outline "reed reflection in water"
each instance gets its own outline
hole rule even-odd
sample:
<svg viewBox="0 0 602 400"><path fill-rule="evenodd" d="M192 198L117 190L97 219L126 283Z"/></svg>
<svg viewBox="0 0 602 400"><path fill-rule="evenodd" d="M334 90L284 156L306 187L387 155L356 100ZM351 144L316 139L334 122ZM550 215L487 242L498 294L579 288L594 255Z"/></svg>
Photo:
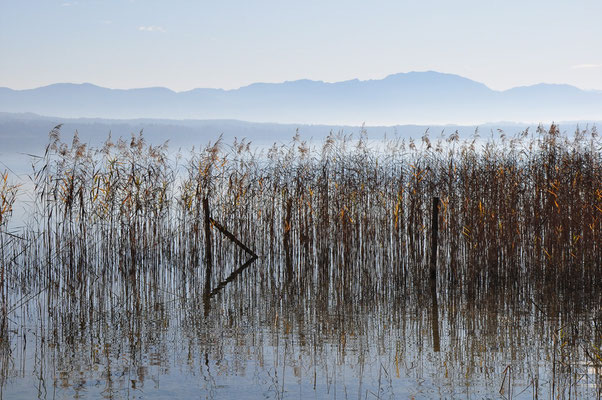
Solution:
<svg viewBox="0 0 602 400"><path fill-rule="evenodd" d="M353 398L466 397L547 397L552 393L560 397L595 398L600 395L601 375L593 344L600 339L599 324L600 312L566 310L561 304L548 303L545 311L535 304L512 302L500 295L474 304L443 295L434 318L430 297L408 292L390 298L339 305L327 296L321 299L262 292L258 285L233 282L211 299L209 313L205 315L204 298L186 291L184 277L170 277L172 284L158 286L152 277L145 277L141 289L98 282L93 300L68 298L52 288L11 315L12 325L2 349L2 391L4 398L78 398L162 398L168 395L180 398L273 398ZM584 304L595 309L600 303Z"/></svg>

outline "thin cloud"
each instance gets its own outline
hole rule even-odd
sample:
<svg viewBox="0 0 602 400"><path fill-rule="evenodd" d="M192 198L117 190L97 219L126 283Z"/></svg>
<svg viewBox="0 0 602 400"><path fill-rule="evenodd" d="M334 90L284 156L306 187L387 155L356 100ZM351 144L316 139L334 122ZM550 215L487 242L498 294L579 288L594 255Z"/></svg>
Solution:
<svg viewBox="0 0 602 400"><path fill-rule="evenodd" d="M570 68L575 69L587 69L598 68L602 68L602 64L577 64L579 65L574 65Z"/></svg>
<svg viewBox="0 0 602 400"><path fill-rule="evenodd" d="M157 26L151 25L149 26L139 26L138 29L139 31L152 32L157 32L164 33L167 31L164 27L160 26Z"/></svg>
<svg viewBox="0 0 602 400"><path fill-rule="evenodd" d="M74 2L64 2L60 5L63 7L65 7L74 6L78 4L78 2L76 1L72 1Z"/></svg>

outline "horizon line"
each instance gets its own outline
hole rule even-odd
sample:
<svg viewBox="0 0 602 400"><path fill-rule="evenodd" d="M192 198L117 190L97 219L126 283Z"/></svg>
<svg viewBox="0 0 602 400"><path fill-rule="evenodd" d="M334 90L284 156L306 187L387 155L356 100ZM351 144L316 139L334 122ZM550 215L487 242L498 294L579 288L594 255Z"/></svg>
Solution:
<svg viewBox="0 0 602 400"><path fill-rule="evenodd" d="M0 111L0 117L7 116L32 116L41 119L61 119L71 121L79 121L83 120L109 122L117 121L122 123L143 121L158 122L164 121L169 123L182 122L234 122L246 124L293 126L299 127L308 126L312 126L338 128L384 128L407 127L411 126L428 128L439 127L449 128L460 127L473 127L478 128L482 126L523 125L533 126L562 125L597 124L602 124L602 119L567 120L551 121L502 121L450 123L425 123L421 122L411 123L392 123L368 124L365 122L359 124L341 123L278 122L270 121L254 121L231 118L209 118L205 119L185 118L153 118L149 117L125 118L92 117L88 116L68 117L38 114L33 112L10 112Z"/></svg>

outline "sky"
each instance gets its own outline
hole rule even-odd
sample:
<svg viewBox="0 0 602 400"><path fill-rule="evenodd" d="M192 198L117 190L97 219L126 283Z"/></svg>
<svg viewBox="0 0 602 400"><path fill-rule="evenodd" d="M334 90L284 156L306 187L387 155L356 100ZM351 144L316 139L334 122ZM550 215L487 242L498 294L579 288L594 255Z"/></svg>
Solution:
<svg viewBox="0 0 602 400"><path fill-rule="evenodd" d="M306 0L301 1L225 0L0 0L0 86L16 89L32 88L60 82L89 83L111 88L164 87L179 91L202 87L233 89L256 82L276 82L305 79L333 82L354 79L381 79L393 73L430 70L456 74L481 82L496 90L541 83L566 83L585 89L602 90L602 0L555 1L473 0L370 1Z"/></svg>

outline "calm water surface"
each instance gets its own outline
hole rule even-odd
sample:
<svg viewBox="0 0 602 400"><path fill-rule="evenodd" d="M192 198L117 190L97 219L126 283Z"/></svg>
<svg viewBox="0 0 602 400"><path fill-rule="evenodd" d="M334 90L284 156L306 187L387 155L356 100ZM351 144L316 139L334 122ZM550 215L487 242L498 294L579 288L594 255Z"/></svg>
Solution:
<svg viewBox="0 0 602 400"><path fill-rule="evenodd" d="M254 281L252 270L262 268L261 259L209 300L198 294L193 278L146 276L141 285L134 286L100 280L89 285L81 296L67 286L38 288L14 297L9 315L9 339L2 343L1 365L2 369L1 394L5 399L120 398L130 399L163 398L251 398L552 398L600 398L602 376L595 359L595 346L600 340L600 306L583 302L579 309L568 310L553 298L545 305L530 300L512 301L495 291L475 302L441 292L434 303L429 289L392 291L386 296L374 296L343 303L325 289L307 297L289 285L269 293Z"/></svg>

